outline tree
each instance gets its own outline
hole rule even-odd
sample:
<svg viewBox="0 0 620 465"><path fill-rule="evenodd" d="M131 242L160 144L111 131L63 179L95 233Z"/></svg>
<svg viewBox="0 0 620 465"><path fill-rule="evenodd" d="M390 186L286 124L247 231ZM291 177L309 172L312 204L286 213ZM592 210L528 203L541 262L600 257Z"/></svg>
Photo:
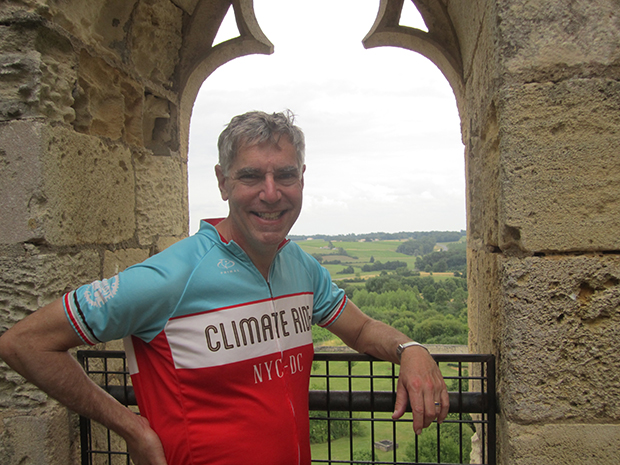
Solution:
<svg viewBox="0 0 620 465"><path fill-rule="evenodd" d="M402 243L397 247L396 252L401 253L408 255L423 255L428 254L432 252L436 243L435 237L427 236L419 239L412 239L408 241Z"/></svg>
<svg viewBox="0 0 620 465"><path fill-rule="evenodd" d="M440 259L439 261L434 264L432 268L434 272L443 272L447 271L448 267L447 260L445 259Z"/></svg>
<svg viewBox="0 0 620 465"><path fill-rule="evenodd" d="M444 288L441 288L436 291L435 299L433 300L437 303L444 303L448 301L449 301L449 296L447 292Z"/></svg>
<svg viewBox="0 0 620 465"><path fill-rule="evenodd" d="M415 320L412 318L399 318L392 323L392 326L396 329L400 331L407 336L413 339L413 336L415 324Z"/></svg>
<svg viewBox="0 0 620 465"><path fill-rule="evenodd" d="M434 302L435 301L436 293L437 292L435 286L429 284L422 289L422 295L424 299L430 302Z"/></svg>

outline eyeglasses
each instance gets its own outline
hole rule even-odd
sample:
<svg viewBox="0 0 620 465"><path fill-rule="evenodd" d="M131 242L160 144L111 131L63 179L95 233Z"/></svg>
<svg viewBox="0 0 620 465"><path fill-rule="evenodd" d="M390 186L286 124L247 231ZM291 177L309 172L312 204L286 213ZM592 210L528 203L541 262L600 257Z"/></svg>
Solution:
<svg viewBox="0 0 620 465"><path fill-rule="evenodd" d="M301 177L299 168L291 166L265 172L254 168L242 168L235 173L232 177L232 179L236 180L247 186L253 187L261 184L266 181L268 175L271 173L275 184L280 186L289 187L300 181Z"/></svg>

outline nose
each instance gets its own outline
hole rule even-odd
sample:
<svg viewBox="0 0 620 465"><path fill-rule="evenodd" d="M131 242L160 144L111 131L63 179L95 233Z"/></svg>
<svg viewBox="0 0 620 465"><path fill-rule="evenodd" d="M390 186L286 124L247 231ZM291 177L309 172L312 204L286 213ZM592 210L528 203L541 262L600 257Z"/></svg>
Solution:
<svg viewBox="0 0 620 465"><path fill-rule="evenodd" d="M281 193L272 173L268 173L265 177L264 183L260 193L259 194L259 199L267 203L273 204L279 201L281 197Z"/></svg>

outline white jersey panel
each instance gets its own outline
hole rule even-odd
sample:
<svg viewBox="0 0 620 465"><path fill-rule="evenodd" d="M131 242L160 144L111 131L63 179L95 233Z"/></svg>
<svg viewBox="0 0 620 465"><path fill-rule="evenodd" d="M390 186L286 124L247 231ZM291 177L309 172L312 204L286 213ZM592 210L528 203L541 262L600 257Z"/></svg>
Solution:
<svg viewBox="0 0 620 465"><path fill-rule="evenodd" d="M221 366L282 352L312 343L311 325L313 298L311 292L297 295L282 297L272 300L261 301L205 313L171 319L164 328L176 369L194 369Z"/></svg>

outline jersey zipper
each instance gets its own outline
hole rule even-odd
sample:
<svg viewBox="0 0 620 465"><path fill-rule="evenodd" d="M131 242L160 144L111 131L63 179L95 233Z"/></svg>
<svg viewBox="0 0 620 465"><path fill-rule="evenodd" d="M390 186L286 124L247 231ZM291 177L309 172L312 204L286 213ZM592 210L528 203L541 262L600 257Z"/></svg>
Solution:
<svg viewBox="0 0 620 465"><path fill-rule="evenodd" d="M297 455L297 465L301 465L301 456L299 432L297 426L297 416L291 394L292 388L289 382L289 374L285 368L283 379L284 388L287 402L291 412L292 426ZM271 284L271 277L275 260L280 251L284 247L280 247L277 252L270 266L266 283L269 291L271 307L274 315L277 313ZM280 344L280 338L276 338L278 350L283 361L284 361L284 352ZM291 368L288 367L289 373Z"/></svg>
<svg viewBox="0 0 620 465"><path fill-rule="evenodd" d="M291 392L292 388L289 384L288 375L285 368L283 379L284 389L286 397L291 414L292 426L297 455L297 464L301 465L301 456L299 432L297 426L297 416L292 399ZM267 279L263 276L245 252L239 247L240 252L245 255L244 260L247 260L248 264L260 277L267 287L269 295L269 299L272 311L272 315L276 313L275 301L271 285L271 277L273 270L274 262L286 244L283 244L277 251L270 266ZM275 339L277 348L280 354L281 359L284 361L284 353L280 343L280 339L279 337ZM278 324L276 318L274 324ZM276 330L279 335L279 329Z"/></svg>

